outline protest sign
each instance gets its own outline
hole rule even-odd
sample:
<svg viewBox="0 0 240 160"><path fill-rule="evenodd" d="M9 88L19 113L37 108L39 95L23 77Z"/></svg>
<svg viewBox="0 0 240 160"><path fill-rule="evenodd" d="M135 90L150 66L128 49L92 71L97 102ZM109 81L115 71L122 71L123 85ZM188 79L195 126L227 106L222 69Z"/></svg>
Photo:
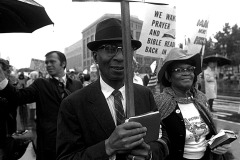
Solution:
<svg viewBox="0 0 240 160"><path fill-rule="evenodd" d="M158 58L164 58L173 47L175 47L175 43L176 21L176 14L175 7L170 6L156 5L149 5L149 7L147 10L146 17L144 18L143 25L140 37L140 41L142 42L142 46L136 53L140 55Z"/></svg>
<svg viewBox="0 0 240 160"><path fill-rule="evenodd" d="M185 36L185 45L184 49L188 50L189 53L195 54L200 52L202 48L202 57L203 55L204 49L206 41L208 27L209 25L209 20L208 16L206 16L200 15L192 24L192 28L194 28L193 33L192 31L190 36L189 34L186 38ZM190 38L187 38L188 37Z"/></svg>
<svg viewBox="0 0 240 160"><path fill-rule="evenodd" d="M42 73L46 73L46 71L45 62L42 60L32 58L30 66L30 69L42 72Z"/></svg>

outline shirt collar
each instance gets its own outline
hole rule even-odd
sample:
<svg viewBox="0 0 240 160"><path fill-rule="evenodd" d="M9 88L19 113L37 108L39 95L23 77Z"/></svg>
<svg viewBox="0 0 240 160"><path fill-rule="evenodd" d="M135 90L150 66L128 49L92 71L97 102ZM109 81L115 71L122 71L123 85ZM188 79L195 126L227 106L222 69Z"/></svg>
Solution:
<svg viewBox="0 0 240 160"><path fill-rule="evenodd" d="M104 82L100 74L100 81L101 91L103 92L104 96L106 99L110 97L112 93L115 89L110 86L106 83ZM125 84L124 86L119 89L119 90L122 94L123 100L125 99Z"/></svg>
<svg viewBox="0 0 240 160"><path fill-rule="evenodd" d="M66 74L62 77L61 78L63 79L65 86L66 84L67 79ZM59 82L59 77L51 77L57 79Z"/></svg>

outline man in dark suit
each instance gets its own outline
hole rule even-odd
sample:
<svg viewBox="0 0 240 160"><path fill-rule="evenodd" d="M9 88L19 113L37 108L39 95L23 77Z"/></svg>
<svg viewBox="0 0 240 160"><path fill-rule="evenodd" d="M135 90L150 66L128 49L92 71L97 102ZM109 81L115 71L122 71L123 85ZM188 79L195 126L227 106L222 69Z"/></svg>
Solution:
<svg viewBox="0 0 240 160"><path fill-rule="evenodd" d="M96 30L95 41L88 43L88 48L93 51L93 58L99 67L100 75L99 79L82 89L74 93L62 101L59 112L57 130L57 160L97 159L115 160L122 159L162 159L166 156L168 139L164 127L163 128L162 137L155 141L148 144L144 142L143 138L146 134L146 128L139 123L135 122L128 122L124 123L124 111L126 107L125 103L126 99L125 95L124 76L124 67L122 49L122 38L121 21L117 19L111 18L98 23ZM137 115L145 113L155 109L156 105L151 91L145 87L134 83L135 113ZM141 46L141 41L131 40L133 49L132 52ZM113 94L118 91L121 95L120 99Z"/></svg>
<svg viewBox="0 0 240 160"><path fill-rule="evenodd" d="M62 100L71 93L77 90L82 88L82 82L71 79L65 74L65 69L67 64L65 55L58 51L52 51L45 55L46 59L45 60L46 68L50 76L50 77L45 79L43 78L36 79L30 86L23 89L17 89L11 85L5 77L3 71L0 66L0 96L4 97L9 101L14 102L19 105L23 104L36 102L37 128L37 160L52 160L56 159L56 143L57 121L58 111Z"/></svg>

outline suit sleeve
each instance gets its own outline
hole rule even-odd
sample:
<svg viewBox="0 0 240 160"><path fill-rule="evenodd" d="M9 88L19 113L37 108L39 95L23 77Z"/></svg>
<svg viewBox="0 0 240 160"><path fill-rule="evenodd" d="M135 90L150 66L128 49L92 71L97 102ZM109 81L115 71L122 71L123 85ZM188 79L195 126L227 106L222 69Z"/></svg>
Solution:
<svg viewBox="0 0 240 160"><path fill-rule="evenodd" d="M152 159L157 160L161 160L165 158L169 153L169 148L168 150L169 142L169 141L165 127L161 121L162 131L162 137L156 141L154 142L150 142L149 145L151 146L152 154ZM153 110L157 111L157 109L155 101L153 96L151 92L150 94L150 100L152 107L153 105Z"/></svg>
<svg viewBox="0 0 240 160"><path fill-rule="evenodd" d="M57 142L56 146L57 156L57 160L77 160L82 159L80 160L95 159L100 159L104 160L104 159L108 160L109 158L105 151L105 141L102 141L89 147L86 146L84 142L83 135L84 130L81 130L81 125L78 120L76 110L73 108L77 105L70 105L72 104L68 101L68 97L62 101L58 115L57 128Z"/></svg>
<svg viewBox="0 0 240 160"><path fill-rule="evenodd" d="M0 91L0 95L1 95L9 101L11 101L15 103L13 104L20 105L28 103L32 103L36 101L37 89L37 85L35 81L34 83L29 86L29 87L21 89L17 89L17 88L13 86L9 83L7 85L4 89Z"/></svg>

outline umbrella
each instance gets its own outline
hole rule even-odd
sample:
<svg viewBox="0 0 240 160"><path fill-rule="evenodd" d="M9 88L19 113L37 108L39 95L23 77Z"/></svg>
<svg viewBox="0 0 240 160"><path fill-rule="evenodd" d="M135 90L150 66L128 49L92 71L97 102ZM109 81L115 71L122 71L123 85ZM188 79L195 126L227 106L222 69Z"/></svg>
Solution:
<svg viewBox="0 0 240 160"><path fill-rule="evenodd" d="M207 64L209 62L217 62L218 67L219 66L230 65L231 64L231 60L223 56L216 54L217 55L212 55L204 57L203 59L203 63Z"/></svg>
<svg viewBox="0 0 240 160"><path fill-rule="evenodd" d="M17 70L19 71L17 72L31 72L35 70L28 68L21 68Z"/></svg>
<svg viewBox="0 0 240 160"><path fill-rule="evenodd" d="M0 0L0 33L12 33L16 32L31 33L36 30L42 27L53 23L49 17L48 16L43 6L32 0Z"/></svg>

